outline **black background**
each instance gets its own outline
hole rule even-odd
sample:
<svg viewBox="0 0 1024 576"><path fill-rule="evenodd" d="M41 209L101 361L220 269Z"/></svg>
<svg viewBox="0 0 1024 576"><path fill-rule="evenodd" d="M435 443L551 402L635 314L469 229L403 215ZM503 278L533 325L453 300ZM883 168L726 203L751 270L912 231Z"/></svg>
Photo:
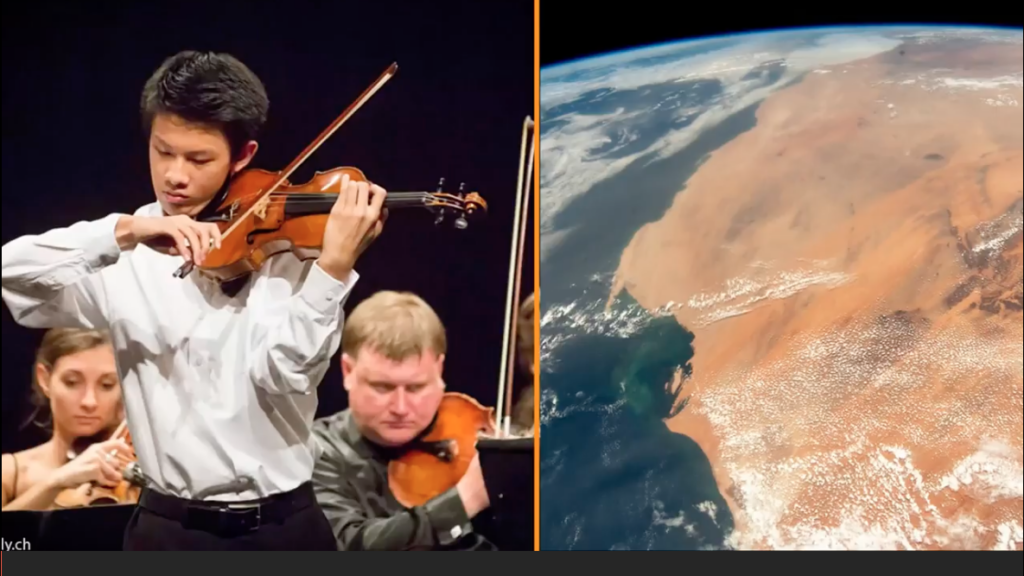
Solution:
<svg viewBox="0 0 1024 576"><path fill-rule="evenodd" d="M473 1L285 2L17 2L3 7L3 145L2 242L116 212L129 212L154 200L137 106L143 83L165 58L183 49L220 50L239 57L265 82L271 102L270 115L253 167L281 170L394 61L399 72L292 176L293 183L305 181L316 171L344 165L361 168L369 178L393 191L434 190L442 176L451 192L463 181L490 203L489 217L465 231L436 227L427 212L393 212L385 233L357 265L361 278L346 309L380 289L413 290L435 307L448 329L450 348L445 377L450 390L466 392L492 407L496 402L523 118L534 111L534 4L532 0ZM42 333L18 327L3 307L3 452L22 449L46 439L30 429L18 431L25 418L34 352ZM320 415L332 414L346 406L337 359L320 389ZM533 206L530 204L522 297L530 293L533 285Z"/></svg>
<svg viewBox="0 0 1024 576"><path fill-rule="evenodd" d="M633 0L612 10L582 10L580 3L555 0L542 0L540 9L541 43L541 67L608 53L694 38L785 28L839 25L886 24L898 23L969 24L1021 27L1023 19L1018 11L987 3L984 8L961 3L915 3L900 7L891 3L848 2L840 5L807 3L727 4L686 3Z"/></svg>

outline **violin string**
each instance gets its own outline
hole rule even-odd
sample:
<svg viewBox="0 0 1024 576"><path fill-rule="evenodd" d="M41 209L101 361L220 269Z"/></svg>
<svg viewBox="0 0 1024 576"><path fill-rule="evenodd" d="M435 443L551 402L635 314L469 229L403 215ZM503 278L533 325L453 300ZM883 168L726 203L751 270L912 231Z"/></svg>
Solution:
<svg viewBox="0 0 1024 576"><path fill-rule="evenodd" d="M302 199L319 200L329 197L337 198L340 194L322 193L274 193L269 196L272 199L279 199L284 198L294 200ZM410 193L398 193L388 194L386 201L393 199L426 198L431 196L431 193L424 193L412 192ZM240 201L247 201L252 200L253 196L243 197L237 199Z"/></svg>
<svg viewBox="0 0 1024 576"><path fill-rule="evenodd" d="M383 208L402 208L425 207L450 207L454 209L464 209L461 205L449 202L435 202L427 203L420 201L412 202L388 202ZM328 201L307 201L303 202L277 201L267 203L267 207L292 206L322 206L326 209L330 209L334 206L334 202Z"/></svg>
<svg viewBox="0 0 1024 576"><path fill-rule="evenodd" d="M330 194L339 195L341 192L328 192L324 191L318 192L290 192L286 190L284 191L275 191L270 193L270 196L287 195L301 196L307 194ZM421 191L413 191L409 192L388 192L387 197L407 195L423 195L440 194L440 193ZM259 197L265 193L263 192L255 192L239 197L238 200L245 201Z"/></svg>
<svg viewBox="0 0 1024 576"><path fill-rule="evenodd" d="M328 205L332 206L336 203L336 199L320 198L292 198L288 199L275 199L271 200L266 204L269 206L291 204L324 205ZM422 205L426 203L427 197L419 198L402 198L390 199L385 202L385 206L412 205ZM455 202L439 200L435 202L442 203L455 204Z"/></svg>
<svg viewBox="0 0 1024 576"><path fill-rule="evenodd" d="M385 207L428 206L446 206L455 209L464 209L459 199L449 199L434 193L426 192L398 192L389 193L385 201ZM337 200L337 194L327 193L299 193L277 192L271 194L266 206L273 206L285 204L316 204L333 205Z"/></svg>
<svg viewBox="0 0 1024 576"><path fill-rule="evenodd" d="M327 193L323 194L310 194L298 193L292 194L280 193L276 193L270 196L272 200L303 201L301 200L319 201L330 200L335 202L340 195ZM428 193L395 193L387 196L385 201L400 200L419 200L433 196Z"/></svg>
<svg viewBox="0 0 1024 576"><path fill-rule="evenodd" d="M337 198L309 198L294 197L290 198L274 198L269 201L270 204L299 203L311 203L315 204L328 203L333 204L337 202ZM430 198L425 196L424 197L408 198L389 198L384 204L390 204L400 202L422 202Z"/></svg>
<svg viewBox="0 0 1024 576"><path fill-rule="evenodd" d="M389 194L384 203L385 207L419 206L442 205L462 210L464 201L460 198L448 198L430 193L397 193L393 195ZM337 200L337 194L331 194L315 195L298 193L294 194L280 193L271 194L270 200L266 204L270 206L285 204L328 204L333 205Z"/></svg>
<svg viewBox="0 0 1024 576"><path fill-rule="evenodd" d="M276 192L271 194L271 197L279 196L292 197L336 197L340 194L329 192L318 193L298 192ZM432 195L435 193L425 192L392 192L387 194L387 197L415 197Z"/></svg>
<svg viewBox="0 0 1024 576"><path fill-rule="evenodd" d="M271 198L279 197L294 198L337 198L341 194L328 192L322 193L312 193L296 192L292 193L286 192L276 192L270 195ZM387 194L386 198L417 198L431 196L435 193L423 192L394 192Z"/></svg>
<svg viewBox="0 0 1024 576"><path fill-rule="evenodd" d="M422 192L390 193L385 201L385 207L422 206L426 205L433 206L441 205L457 209L462 209L461 204L455 200L449 200L431 193ZM268 207L285 204L332 205L337 201L337 195L329 193L320 194L308 193L275 193L270 196L271 199L267 202Z"/></svg>

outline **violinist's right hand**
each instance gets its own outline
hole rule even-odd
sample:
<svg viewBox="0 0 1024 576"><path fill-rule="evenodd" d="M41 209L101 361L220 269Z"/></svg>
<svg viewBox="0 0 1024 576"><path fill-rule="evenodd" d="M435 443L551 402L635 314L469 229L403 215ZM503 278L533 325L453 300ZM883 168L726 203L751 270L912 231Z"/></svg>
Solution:
<svg viewBox="0 0 1024 576"><path fill-rule="evenodd" d="M126 216L121 218L116 227L117 242L122 250L129 250L142 243L162 253L181 256L187 261L202 265L206 255L212 250L221 247L222 239L218 224L198 222L185 214L165 217L148 217Z"/></svg>
<svg viewBox="0 0 1024 576"><path fill-rule="evenodd" d="M65 489L74 488L86 483L93 482L106 487L115 487L123 480L122 471L132 460L135 454L132 448L122 441L117 439L113 439L105 442L94 444L76 458L55 471L52 484Z"/></svg>
<svg viewBox="0 0 1024 576"><path fill-rule="evenodd" d="M491 506L478 453L472 461L467 471L457 485L457 491L470 520Z"/></svg>

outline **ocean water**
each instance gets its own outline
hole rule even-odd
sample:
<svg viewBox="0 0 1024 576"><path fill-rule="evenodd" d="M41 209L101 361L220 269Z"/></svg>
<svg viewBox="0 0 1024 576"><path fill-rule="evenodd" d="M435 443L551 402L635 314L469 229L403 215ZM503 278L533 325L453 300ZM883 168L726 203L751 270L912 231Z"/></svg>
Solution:
<svg viewBox="0 0 1024 576"><path fill-rule="evenodd" d="M558 350L558 362L543 375L541 446L541 541L544 550L679 550L720 549L732 528L732 518L717 487L709 463L699 446L687 437L669 432L663 420L685 406L686 385L678 392L669 385L680 366L686 371L694 353L693 336L671 317L637 318L637 303L625 292L614 305L618 313L632 315L642 326L630 335L592 333L568 339Z"/></svg>

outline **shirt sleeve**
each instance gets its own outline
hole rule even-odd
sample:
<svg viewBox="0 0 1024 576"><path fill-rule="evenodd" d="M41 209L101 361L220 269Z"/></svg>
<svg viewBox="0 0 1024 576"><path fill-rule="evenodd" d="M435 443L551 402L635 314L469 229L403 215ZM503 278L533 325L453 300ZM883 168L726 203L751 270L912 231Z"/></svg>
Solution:
<svg viewBox="0 0 1024 576"><path fill-rule="evenodd" d="M122 214L113 214L100 220L79 222L69 227L55 229L40 235L22 236L2 246L2 296L16 322L25 327L34 328L75 327L89 329L105 329L107 324L101 285L95 275L103 269L116 263L122 254L114 232Z"/></svg>
<svg viewBox="0 0 1024 576"><path fill-rule="evenodd" d="M332 358L340 346L344 304L359 276L354 270L343 283L328 274L315 262L304 263L288 253L267 263L256 277L247 300L251 320L250 341L251 357L250 376L255 384L273 394L312 394L326 374Z"/></svg>
<svg viewBox="0 0 1024 576"><path fill-rule="evenodd" d="M472 525L456 489L452 489L432 500L423 506L400 510L387 517L373 516L368 505L369 499L382 496L363 493L344 474L346 467L337 451L328 449L319 458L313 474L313 483L318 501L332 527L340 551L397 551L430 550L440 546L450 546L472 533Z"/></svg>

